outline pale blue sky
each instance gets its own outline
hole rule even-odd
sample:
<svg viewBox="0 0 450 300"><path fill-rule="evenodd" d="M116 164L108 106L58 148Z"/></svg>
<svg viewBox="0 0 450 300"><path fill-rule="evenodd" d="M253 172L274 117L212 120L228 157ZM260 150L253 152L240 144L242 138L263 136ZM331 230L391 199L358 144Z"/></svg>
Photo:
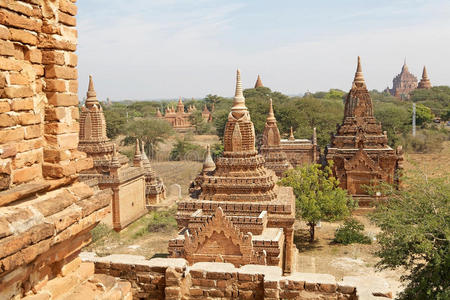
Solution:
<svg viewBox="0 0 450 300"><path fill-rule="evenodd" d="M392 85L392 79L400 70L405 56L410 70L419 78L425 63L432 83L450 85L450 0L342 0L280 1L252 0L246 1L224 0L79 0L78 7L80 97L84 96L89 74L93 74L99 98L124 99L142 99L202 97L209 93L230 96L234 91L235 68L240 67L245 87L252 87L259 73L265 86L287 94L299 94L307 90L316 91L332 88L349 89L354 74L357 54L361 56L365 76L369 89L381 89Z"/></svg>

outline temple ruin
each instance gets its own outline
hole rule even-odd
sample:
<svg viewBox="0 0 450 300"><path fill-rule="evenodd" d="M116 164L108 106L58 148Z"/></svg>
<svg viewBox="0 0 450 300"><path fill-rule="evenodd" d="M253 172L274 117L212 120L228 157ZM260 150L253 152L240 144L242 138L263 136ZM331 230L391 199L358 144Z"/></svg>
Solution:
<svg viewBox="0 0 450 300"><path fill-rule="evenodd" d="M78 149L93 159L94 167L80 172L80 179L92 185L97 185L102 189L111 189L113 193L113 199L111 205L111 215L107 222L118 231L148 212L150 205L158 203L165 197L165 189L161 180L157 178L143 149L138 141L136 143L135 158L132 166L130 166L128 158L116 151L116 145L106 136L106 124L102 107L97 98L92 77L90 75L87 96L84 106L81 108L79 142Z"/></svg>
<svg viewBox="0 0 450 300"><path fill-rule="evenodd" d="M334 174L339 181L342 188L347 189L349 193L357 198L360 206L371 206L376 196L370 196L364 185L373 185L381 181L393 184L398 180L402 158L402 151L400 146L396 151L389 146L386 132L382 132L381 123L376 120L373 114L373 105L363 75L359 56L354 80L345 102L344 118L342 124L337 126L337 131L332 137L330 145L326 149L326 159L334 161L333 168Z"/></svg>
<svg viewBox="0 0 450 300"><path fill-rule="evenodd" d="M432 86L430 81L428 77L427 71L425 65L423 68L422 77L419 83L417 88L420 89L431 89Z"/></svg>
<svg viewBox="0 0 450 300"><path fill-rule="evenodd" d="M290 135L288 139L281 139L280 144L281 150L286 154L289 161L293 168L297 167L302 166L313 163L317 163L319 159L320 153L319 148L317 144L316 129L314 128L313 132L313 136L311 140L307 139L296 139L294 136L294 132L292 126L290 129Z"/></svg>
<svg viewBox="0 0 450 300"><path fill-rule="evenodd" d="M256 80L254 88L264 87L264 86L261 79L260 75L258 75L257 78L257 80Z"/></svg>
<svg viewBox="0 0 450 300"><path fill-rule="evenodd" d="M295 207L292 188L276 186L273 177L264 166L264 159L255 150L255 131L244 99L240 74L238 69L235 96L224 134L224 152L223 157L218 158L214 166L209 163L204 167L198 199L192 198L178 202L177 222L180 230L178 236L169 242L170 257L186 259L190 264L201 262L217 262L230 263L237 267L250 264L278 266L287 274L292 272L294 256L293 230Z"/></svg>
<svg viewBox="0 0 450 300"><path fill-rule="evenodd" d="M280 135L277 124L273 109L272 98L269 101L269 111L266 122L263 134L262 144L260 148L260 152L265 160L265 167L269 169L273 170L278 177L282 177L286 170L292 167L287 158L286 152L282 151Z"/></svg>
<svg viewBox="0 0 450 300"><path fill-rule="evenodd" d="M416 89L418 85L418 81L416 77L411 73L410 73L405 59L400 75L399 73L393 80L393 87L389 90L392 96L402 99L408 99L410 92Z"/></svg>
<svg viewBox="0 0 450 300"><path fill-rule="evenodd" d="M172 107L167 107L164 116L158 108L156 113L156 117L165 120L169 122L176 131L181 132L186 132L194 128L191 122L191 115L197 111L196 106L192 105L188 107L187 111L185 111L185 107L180 96L177 106L175 110L172 105ZM201 114L202 118L205 122L212 122L212 114L205 105Z"/></svg>

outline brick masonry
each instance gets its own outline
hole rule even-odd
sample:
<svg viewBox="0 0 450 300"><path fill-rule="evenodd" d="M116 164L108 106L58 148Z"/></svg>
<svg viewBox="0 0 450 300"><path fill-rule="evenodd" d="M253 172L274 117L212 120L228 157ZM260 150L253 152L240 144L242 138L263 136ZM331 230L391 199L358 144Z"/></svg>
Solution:
<svg viewBox="0 0 450 300"><path fill-rule="evenodd" d="M81 253L82 260L96 263L94 272L119 277L132 283L133 295L135 299L268 299L272 300L281 299L359 299L358 289L354 286L350 286L344 282L337 282L333 276L326 274L294 273L289 276L283 276L280 268L272 266L248 265L238 268L229 263L199 263L189 266L186 260L178 258L156 258L148 260L141 256L125 255L113 255L106 257L97 257L92 253Z"/></svg>

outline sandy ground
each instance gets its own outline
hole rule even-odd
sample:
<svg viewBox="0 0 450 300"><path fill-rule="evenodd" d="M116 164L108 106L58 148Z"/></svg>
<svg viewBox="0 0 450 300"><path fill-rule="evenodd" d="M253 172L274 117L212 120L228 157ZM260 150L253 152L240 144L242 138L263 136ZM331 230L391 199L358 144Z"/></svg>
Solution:
<svg viewBox="0 0 450 300"><path fill-rule="evenodd" d="M299 272L314 273L324 273L334 275L338 281L342 280L344 276L368 276L379 277L385 280L389 285L394 295L402 290L400 281L401 271L393 271L389 270L377 271L375 265L378 260L374 255L378 247L376 243L369 245L357 244L345 245L333 244L334 232L342 222L322 222L320 228L316 228L316 239L312 244L308 240L309 236L308 227L302 222L297 222L294 240L299 252L297 256L296 269ZM365 225L365 232L368 236L375 237L379 229L369 222L367 216L353 216Z"/></svg>

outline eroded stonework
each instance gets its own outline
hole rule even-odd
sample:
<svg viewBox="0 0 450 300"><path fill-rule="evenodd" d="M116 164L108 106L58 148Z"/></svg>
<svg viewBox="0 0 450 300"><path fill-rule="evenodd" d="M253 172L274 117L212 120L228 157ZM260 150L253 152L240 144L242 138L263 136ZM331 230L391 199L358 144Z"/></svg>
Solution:
<svg viewBox="0 0 450 300"><path fill-rule="evenodd" d="M286 170L292 167L287 158L286 153L282 150L281 145L280 133L277 126L277 122L273 110L272 99L270 99L269 111L264 130L262 144L260 148L260 154L264 157L265 161L265 167L269 169L273 170L278 177L282 177Z"/></svg>
<svg viewBox="0 0 450 300"><path fill-rule="evenodd" d="M291 126L290 133L290 137L287 139L280 139L280 145L281 149L286 155L292 167L300 167L309 164L318 162L320 154L320 151L317 145L316 131L315 127L313 133L313 137L311 140L307 139L295 139L293 129Z"/></svg>
<svg viewBox="0 0 450 300"><path fill-rule="evenodd" d="M93 167L93 160L77 149L79 125L77 66L77 32L75 27L77 8L73 0L41 0L25 1L0 1L0 212L0 299L87 299L131 299L131 285L109 276L95 276L93 263L82 262L78 255L82 247L91 242L90 230L109 213L109 204L112 198L111 190L96 190L78 181L78 173Z"/></svg>
<svg viewBox="0 0 450 300"><path fill-rule="evenodd" d="M237 266L251 263L256 264L279 266L287 273L292 272L294 247L293 242L293 229L295 208L292 188L275 186L274 177L264 166L264 158L258 154L255 148L255 133L242 91L241 74L238 70L236 89L232 110L229 115L224 134L224 154L213 164L209 160L208 155L202 172L192 190L198 199L192 198L178 203L177 221L180 231L178 236L169 242L169 252L172 257L181 257L192 263L207 261L229 262Z"/></svg>
<svg viewBox="0 0 450 300"><path fill-rule="evenodd" d="M116 145L110 141L106 134L106 124L102 107L97 98L92 78L90 76L86 102L81 109L80 122L80 138L78 149L88 154L94 160L94 167L81 173L81 180L97 184L102 189L112 189L113 193L111 221L112 226L117 232L146 213L149 206L160 202L165 196L165 189L163 183L155 174L146 155L142 143L142 151L140 141L136 142L135 158L131 167L129 163L128 158L116 152Z"/></svg>
<svg viewBox="0 0 450 300"><path fill-rule="evenodd" d="M401 147L394 151L388 144L388 140L386 132L382 132L381 123L376 120L373 114L373 107L372 100L366 86L363 76L359 56L358 58L358 66L352 86L345 103L344 119L342 124L337 126L337 133L332 136L331 142L326 151L326 159L334 161L333 168L333 172L339 181L342 188L347 189L350 194L358 198L360 206L372 205L372 201L376 196L370 197L364 185L373 185L381 181L391 184L398 182L399 174L401 170L402 152Z"/></svg>

